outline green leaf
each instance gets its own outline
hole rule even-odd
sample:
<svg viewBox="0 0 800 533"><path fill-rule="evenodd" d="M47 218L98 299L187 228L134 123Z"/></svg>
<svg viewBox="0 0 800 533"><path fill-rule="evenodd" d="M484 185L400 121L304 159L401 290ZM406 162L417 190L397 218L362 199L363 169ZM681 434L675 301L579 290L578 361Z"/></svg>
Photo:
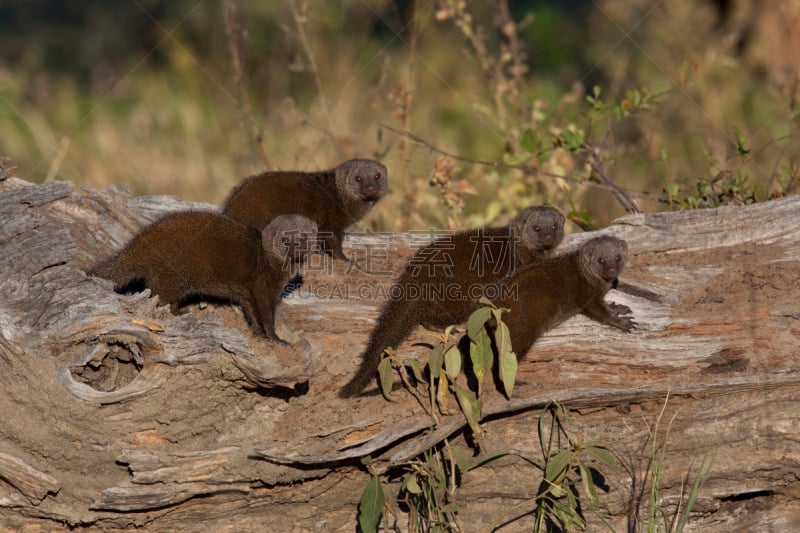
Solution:
<svg viewBox="0 0 800 533"><path fill-rule="evenodd" d="M461 354L457 345L452 345L444 352L444 360L445 372L451 381L455 381L460 373L462 361Z"/></svg>
<svg viewBox="0 0 800 533"><path fill-rule="evenodd" d="M445 372L441 372L439 376L439 380L436 397L437 397L437 401L443 411L445 412L448 410L449 390L449 386L447 374Z"/></svg>
<svg viewBox="0 0 800 533"><path fill-rule="evenodd" d="M580 462L578 466L584 492L590 500L590 505L595 506L597 502L598 498L591 475L588 468Z"/></svg>
<svg viewBox="0 0 800 533"><path fill-rule="evenodd" d="M404 478L402 486L402 490L404 490L412 494L420 494L422 491L421 486L420 488L418 477L416 472L409 472Z"/></svg>
<svg viewBox="0 0 800 533"><path fill-rule="evenodd" d="M555 454L547 463L545 474L545 479L552 483L557 484L557 480L568 467L571 459L572 450L565 449L567 450L562 450Z"/></svg>
<svg viewBox="0 0 800 533"><path fill-rule="evenodd" d="M470 342L470 359L472 364L472 368L478 382L478 389L480 394L485 376L491 373L491 369L493 364L493 354L491 346L491 340L485 328L483 328L478 333Z"/></svg>
<svg viewBox="0 0 800 533"><path fill-rule="evenodd" d="M373 475L362 494L359 506L359 524L363 533L371 533L376 532L381 519L383 510L385 503L385 495L378 476Z"/></svg>
<svg viewBox="0 0 800 533"><path fill-rule="evenodd" d="M667 193L669 197L676 197L679 192L679 185L676 183L669 183L667 186Z"/></svg>
<svg viewBox="0 0 800 533"><path fill-rule="evenodd" d="M746 155L751 151L748 146L747 140L743 132L734 126L734 133L736 140L736 146L737 152L741 155Z"/></svg>
<svg viewBox="0 0 800 533"><path fill-rule="evenodd" d="M578 149L583 145L584 141L584 137L579 133L574 132L569 130L564 130L561 134L562 143L564 147L570 151L574 151Z"/></svg>
<svg viewBox="0 0 800 533"><path fill-rule="evenodd" d="M492 308L490 307L482 307L479 308L471 314L468 320L468 335L471 339L475 339L475 337L484 326L491 316Z"/></svg>
<svg viewBox="0 0 800 533"><path fill-rule="evenodd" d="M414 378L420 383L424 383L424 379L419 360L415 358L410 358L405 361L411 367Z"/></svg>
<svg viewBox="0 0 800 533"><path fill-rule="evenodd" d="M471 467L471 451L464 447L453 444L451 446L451 450L457 466L462 475L466 473Z"/></svg>
<svg viewBox="0 0 800 533"><path fill-rule="evenodd" d="M482 401L473 394L472 392L457 385L454 385L457 399L468 423L475 435L482 435L482 429L479 424L482 417Z"/></svg>
<svg viewBox="0 0 800 533"><path fill-rule="evenodd" d="M443 363L443 353L444 345L440 342L431 352L431 354L427 363L432 380L440 375Z"/></svg>
<svg viewBox="0 0 800 533"><path fill-rule="evenodd" d="M445 504L442 508L442 512L445 513L457 513L459 509L458 505L454 503L447 503L449 504ZM434 529L434 531L448 531L445 529Z"/></svg>
<svg viewBox="0 0 800 533"><path fill-rule="evenodd" d="M560 502L557 501L553 502L554 511L558 516L560 521L565 527L564 531L571 531L573 523L577 529L585 530L585 524L583 520L577 512L575 508L577 506L573 503L570 507ZM567 491L567 495L571 495L571 492Z"/></svg>
<svg viewBox="0 0 800 533"><path fill-rule="evenodd" d="M709 476L717 455L719 449L719 445L711 446L705 452L700 465L697 471L695 479L686 502L684 511L678 523L678 531L682 531L688 521L689 516L699 494L700 490L707 480Z"/></svg>
<svg viewBox="0 0 800 533"><path fill-rule="evenodd" d="M496 307L491 309L491 312L493 317L497 322L501 321L502 314L504 310Z"/></svg>
<svg viewBox="0 0 800 533"><path fill-rule="evenodd" d="M584 445L586 451L596 459L610 468L617 471L617 464L614 456L599 443L588 443Z"/></svg>
<svg viewBox="0 0 800 533"><path fill-rule="evenodd" d="M523 135L519 142L520 146L528 152L531 153L535 153L539 149L540 143L539 137L535 130L527 129Z"/></svg>
<svg viewBox="0 0 800 533"><path fill-rule="evenodd" d="M493 303L489 299L484 296L481 296L479 300L479 303L485 306L493 307Z"/></svg>
<svg viewBox="0 0 800 533"><path fill-rule="evenodd" d="M464 461L459 463L459 467L461 470L462 474L502 456L508 455L508 451L500 451L485 456L476 460L472 460L471 456L467 455ZM472 453L468 450L464 449L464 453L467 454Z"/></svg>
<svg viewBox="0 0 800 533"><path fill-rule="evenodd" d="M508 398L511 398L515 382L518 365L517 356L512 350L509 330L506 324L499 321L495 334L495 341L497 346L499 361L499 376L504 387L504 390Z"/></svg>
<svg viewBox="0 0 800 533"><path fill-rule="evenodd" d="M380 361L378 368L379 379L382 392L384 396L387 399L391 401L397 401L391 395L394 382L394 375L391 363L391 357L385 357Z"/></svg>

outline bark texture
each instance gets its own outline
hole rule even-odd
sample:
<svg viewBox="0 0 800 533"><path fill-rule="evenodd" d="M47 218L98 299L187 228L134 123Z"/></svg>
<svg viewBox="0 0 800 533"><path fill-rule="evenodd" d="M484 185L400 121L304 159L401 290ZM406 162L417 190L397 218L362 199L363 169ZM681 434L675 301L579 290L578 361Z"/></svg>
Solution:
<svg viewBox="0 0 800 533"><path fill-rule="evenodd" d="M415 236L350 235L344 247L350 263L319 257L309 265L304 286L278 306L277 333L294 344L290 348L254 337L237 307L195 304L176 317L147 292L124 296L112 292L110 282L85 275L90 266L119 248L146 223L169 211L216 208L165 197L133 197L121 186L92 191L57 182L35 185L16 178L1 178L0 193L0 525L9 528L112 530L143 526L154 531L265 531L355 531L358 499L369 478L359 459L369 454L379 469L403 463L444 440L461 443L465 424L462 414L443 415L437 430L411 395L400 390L393 404L374 394L348 401L335 395L354 369L386 291L419 240ZM671 423L661 489L662 506L677 505L687 473L691 475L709 446L718 446L718 456L689 523L696 531L790 531L800 529L800 196L749 206L623 217L601 232L627 239L630 257L621 285L608 299L633 309L638 328L629 335L576 316L538 341L520 364L518 383L511 401L492 389L484 400L486 436L482 453L509 450L531 456L540 455L536 432L539 410L550 400L559 400L571 409L574 430L584 441L602 440L625 463L619 472L607 472L600 510L618 531L626 531L647 505L647 471L656 417L664 410L658 438ZM542 472L512 454L468 472L456 494L462 520L469 531L484 531L502 512L534 496ZM419 327L397 353L425 359L433 335ZM499 529L512 532L531 524L527 517ZM567 236L567 248L590 237L584 234ZM397 482L388 480L387 498L396 497Z"/></svg>

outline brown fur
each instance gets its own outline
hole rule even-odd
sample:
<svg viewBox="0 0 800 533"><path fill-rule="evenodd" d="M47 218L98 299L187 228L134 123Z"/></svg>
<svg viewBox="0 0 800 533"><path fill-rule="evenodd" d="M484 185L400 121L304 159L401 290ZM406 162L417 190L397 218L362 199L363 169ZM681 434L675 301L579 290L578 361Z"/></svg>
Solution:
<svg viewBox="0 0 800 533"><path fill-rule="evenodd" d="M627 255L627 244L621 239L606 236L594 238L586 243L578 250L567 255L531 265L517 273L504 283L505 296L495 300L494 305L511 310L502 317L509 329L512 347L519 358L523 357L530 347L542 334L575 315L581 313L597 321L628 332L636 325L630 317L619 316L619 312L629 313L630 309L617 305L612 309L603 299L624 267Z"/></svg>
<svg viewBox="0 0 800 533"><path fill-rule="evenodd" d="M283 285L299 269L315 238L316 224L304 217L297 215L280 216L259 232L217 213L193 211L170 214L143 229L116 255L95 267L91 273L115 282L115 290L122 292L135 281L141 281L154 292L162 303L169 303L174 314L188 298L198 296L219 298L240 304L245 316L257 333L275 341L280 341L274 330L275 311Z"/></svg>
<svg viewBox="0 0 800 533"><path fill-rule="evenodd" d="M415 253L390 292L391 299L386 302L362 356L361 364L356 373L340 392L341 397L354 396L363 390L375 374L385 348L396 347L405 340L417 324L436 331L464 321L474 309L484 287L501 280L525 265L544 259L563 238L564 217L555 209L547 207L529 207L523 211L506 227L473 229L438 239Z"/></svg>
<svg viewBox="0 0 800 533"><path fill-rule="evenodd" d="M387 191L387 170L381 163L372 160L354 159L345 162L333 169L316 172L283 171L267 172L246 179L233 189L223 205L224 214L256 229L261 229L273 218L282 214L299 214L317 222L320 240L324 242L324 251L335 258L346 260L342 247L345 229L362 218Z"/></svg>

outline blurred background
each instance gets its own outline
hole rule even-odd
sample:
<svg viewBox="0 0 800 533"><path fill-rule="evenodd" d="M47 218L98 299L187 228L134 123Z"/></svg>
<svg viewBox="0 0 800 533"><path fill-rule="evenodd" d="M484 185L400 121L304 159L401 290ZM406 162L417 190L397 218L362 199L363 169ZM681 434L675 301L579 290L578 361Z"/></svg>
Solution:
<svg viewBox="0 0 800 533"><path fill-rule="evenodd" d="M93 188L123 182L136 194L167 194L221 204L230 188L244 177L270 169L326 170L351 157L379 158L389 168L391 193L362 225L377 231L467 227L504 221L527 204L553 203L583 227L601 226L628 211L647 211L748 203L797 192L800 169L800 0L768 3L740 0L528 0L339 0L335 1L285 0L269 2L226 0L4 0L0 6L0 155L9 156L18 176L33 181L66 180Z"/></svg>

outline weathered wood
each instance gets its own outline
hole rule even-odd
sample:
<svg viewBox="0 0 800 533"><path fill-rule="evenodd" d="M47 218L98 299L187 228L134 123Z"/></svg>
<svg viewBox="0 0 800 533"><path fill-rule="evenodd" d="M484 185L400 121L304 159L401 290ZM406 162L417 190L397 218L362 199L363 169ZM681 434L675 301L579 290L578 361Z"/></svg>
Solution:
<svg viewBox="0 0 800 533"><path fill-rule="evenodd" d="M56 494L60 487L58 480L44 473L30 465L21 459L4 453L0 453L0 478L4 479L23 495L30 499L33 504L37 503L51 493Z"/></svg>
<svg viewBox="0 0 800 533"><path fill-rule="evenodd" d="M459 444L465 423L460 415L442 416L437 430L411 396L399 390L394 404L375 394L348 401L335 396L355 365L387 288L420 237L354 234L346 246L359 265L321 259L311 263L304 287L278 307L278 334L295 342L291 349L253 337L239 310L226 306L193 307L177 317L148 293L117 295L106 281L85 276L90 265L121 247L145 223L176 209L215 209L166 197L132 197L125 189L77 190L68 183L31 184L9 177L0 181L0 470L0 525L57 528L62 524L100 529L147 526L160 530L180 530L189 522L256 532L267 522L312 531L354 530L358 498L368 479L359 458L370 454L377 469L399 465L445 439ZM628 335L577 316L540 339L522 361L514 397L509 401L493 390L484 398L484 454L502 450L537 458L536 420L540 409L554 398L569 407L580 438L605 442L622 459L625 469L606 475L610 493L601 497L601 509L619 531L628 527L645 483L654 420L664 408L659 437L670 420L668 463L662 478L662 504L676 504L683 482L710 445L720 446L716 462L693 515L692 526L702 531L786 531L800 527L800 436L800 367L797 356L800 333L800 198L792 197L753 206L623 217L603 232L626 238L632 255L621 286L609 299L632 307L639 328ZM490 526L502 512L531 497L542 474L513 454L466 474L457 494L463 520L476 530ZM425 359L431 335L419 327L397 353ZM565 246L574 247L589 235L569 235ZM524 518L501 530L514 531L527 524ZM297 395L307 381L308 394Z"/></svg>

